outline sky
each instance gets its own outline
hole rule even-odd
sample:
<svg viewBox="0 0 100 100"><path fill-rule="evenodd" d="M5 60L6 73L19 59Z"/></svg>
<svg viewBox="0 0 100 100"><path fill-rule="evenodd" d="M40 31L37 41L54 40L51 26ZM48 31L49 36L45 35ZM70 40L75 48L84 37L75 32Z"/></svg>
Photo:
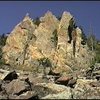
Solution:
<svg viewBox="0 0 100 100"><path fill-rule="evenodd" d="M84 31L87 36L91 30L96 37L96 38L100 40L100 1L0 1L0 34L7 33L11 32L16 25L23 19L26 14L26 13L30 13L29 14L32 19L36 19L34 18L39 17L45 16L44 15L48 10L52 12L55 16L61 16L64 11L67 11L71 13L75 18L77 25L78 26L82 26Z"/></svg>

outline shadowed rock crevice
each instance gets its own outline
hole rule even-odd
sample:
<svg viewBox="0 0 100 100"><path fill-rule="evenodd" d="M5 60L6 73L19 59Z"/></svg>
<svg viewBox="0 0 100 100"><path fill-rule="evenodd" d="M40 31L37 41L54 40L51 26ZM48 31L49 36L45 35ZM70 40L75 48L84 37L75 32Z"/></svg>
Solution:
<svg viewBox="0 0 100 100"><path fill-rule="evenodd" d="M68 31L69 39L68 43L71 43L72 39L72 32L75 27L75 22L73 17L72 17L69 22Z"/></svg>
<svg viewBox="0 0 100 100"><path fill-rule="evenodd" d="M17 73L14 71L11 72L2 80L7 81L12 81L13 79L17 79L18 77Z"/></svg>

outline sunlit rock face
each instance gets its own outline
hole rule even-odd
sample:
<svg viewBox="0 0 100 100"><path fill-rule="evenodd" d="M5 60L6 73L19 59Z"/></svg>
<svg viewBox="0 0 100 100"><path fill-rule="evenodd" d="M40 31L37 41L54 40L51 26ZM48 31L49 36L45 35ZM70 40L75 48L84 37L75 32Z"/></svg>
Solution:
<svg viewBox="0 0 100 100"><path fill-rule="evenodd" d="M75 20L73 16L68 12L64 11L62 15L60 20L57 19L55 15L52 14L52 12L48 11L47 12L44 16L39 18L40 22L39 25L37 25L33 22L35 21L28 16L30 15L26 15L22 21L17 25L15 27L9 35L7 39L6 44L3 48L3 57L5 61L6 64L9 64L15 68L23 69L25 70L29 70L33 71L33 70L41 72L43 72L44 67L45 68L50 67L50 69L55 72L64 74L71 73L75 70L86 69L87 69L88 66L89 68L90 62L93 58L93 52L89 51L87 45L82 45L81 43L82 39L81 34L82 36L82 31L79 27L75 26Z"/></svg>

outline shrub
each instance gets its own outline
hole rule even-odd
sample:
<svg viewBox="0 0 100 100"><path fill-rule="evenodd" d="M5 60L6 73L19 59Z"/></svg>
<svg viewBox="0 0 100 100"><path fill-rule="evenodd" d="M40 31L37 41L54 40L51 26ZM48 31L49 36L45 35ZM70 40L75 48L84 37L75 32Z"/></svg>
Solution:
<svg viewBox="0 0 100 100"><path fill-rule="evenodd" d="M80 28L82 32L81 36L82 40L81 43L82 45L86 45L87 41L87 38L83 30L82 26L79 26L79 28Z"/></svg>
<svg viewBox="0 0 100 100"><path fill-rule="evenodd" d="M51 40L54 44L55 47L57 47L58 39L57 30L54 30L54 32L52 34Z"/></svg>
<svg viewBox="0 0 100 100"><path fill-rule="evenodd" d="M2 58L2 48L6 43L7 36L5 34L1 34L3 35L0 35L0 65L4 64L4 60Z"/></svg>
<svg viewBox="0 0 100 100"><path fill-rule="evenodd" d="M34 21L33 19L33 23L37 25L38 27L40 23L41 22L39 18L37 17Z"/></svg>

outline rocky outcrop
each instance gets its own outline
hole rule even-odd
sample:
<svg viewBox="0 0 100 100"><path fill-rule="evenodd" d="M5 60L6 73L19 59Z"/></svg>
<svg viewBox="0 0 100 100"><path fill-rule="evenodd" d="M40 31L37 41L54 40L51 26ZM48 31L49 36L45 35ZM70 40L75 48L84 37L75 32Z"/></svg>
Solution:
<svg viewBox="0 0 100 100"><path fill-rule="evenodd" d="M81 39L82 31L79 27L75 26L75 20L73 16L68 12L63 13L60 22L49 10L44 16L39 19L40 20L40 24L38 25L35 24L31 18L27 15L25 17L13 30L9 35L7 39L6 44L3 48L3 57L5 61L6 64L10 64L13 67L17 69L30 70L36 72L42 73L46 73L47 74L51 69L54 73L58 73L65 74L72 73L74 70L87 69L87 68L90 64L90 63L93 58L93 54L90 50L89 52L87 45L83 45L81 44L82 38Z"/></svg>

